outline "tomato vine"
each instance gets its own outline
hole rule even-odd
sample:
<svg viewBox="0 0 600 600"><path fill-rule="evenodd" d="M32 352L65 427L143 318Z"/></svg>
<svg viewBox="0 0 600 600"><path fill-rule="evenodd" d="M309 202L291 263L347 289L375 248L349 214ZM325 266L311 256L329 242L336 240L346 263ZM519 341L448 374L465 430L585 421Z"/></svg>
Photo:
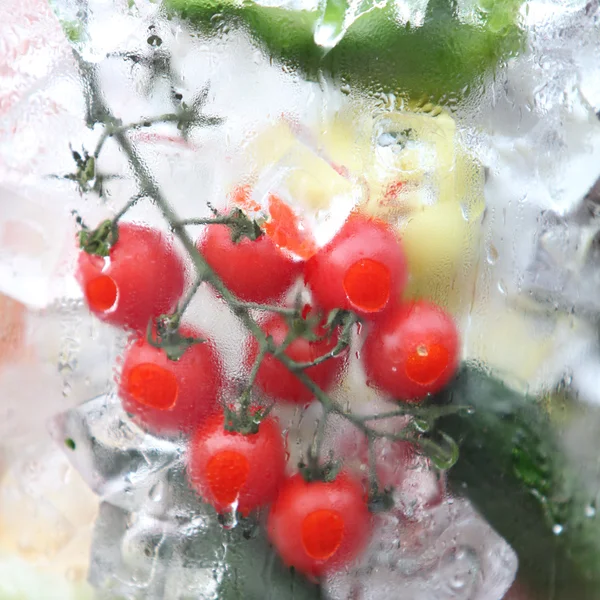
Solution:
<svg viewBox="0 0 600 600"><path fill-rule="evenodd" d="M228 213L200 219L180 219L167 199L128 134L133 130L159 123L176 123L184 136L192 127L216 125L221 122L219 118L206 116L201 112L207 93L205 88L190 107L183 106L177 111L125 125L112 115L100 92L94 67L77 57L87 96L87 124L91 127L101 124L104 128L93 153L94 167L107 140L113 138L127 159L139 190L112 219L104 222L94 231L83 229L80 236L81 248L88 253L106 257L111 247L118 239L119 221L127 211L142 199L150 199L160 211L175 236L179 239L195 268L195 277L190 288L173 312L160 315L149 324L146 333L146 342L154 348L163 350L171 361L179 361L191 346L204 343L204 339L184 334L179 330L182 318L196 292L203 283L209 284L253 337L258 347L246 384L235 406L224 407L224 425L227 430L247 435L257 433L273 406L252 407L252 396L261 366L269 355L275 358L306 387L322 407L322 415L317 424L314 437L305 454L306 458L300 469L307 481L331 482L339 474L340 462L331 457L327 461L322 455L326 424L330 416L337 415L347 421L366 437L368 448L370 507L372 511L390 508L392 502L390 490L383 489L378 480L374 442L381 437L391 441L412 443L440 469L450 468L458 458L458 447L454 440L443 432L429 435L434 421L443 415L469 409L465 407L403 404L393 411L370 415L358 415L346 409L308 375L306 371L338 357L350 347L353 330L362 317L349 309L331 309L324 322L303 314L304 308L299 301L292 307L244 301L234 294L210 264L186 228L197 225L226 225L230 227L232 240L236 242L243 238L253 241L264 235L258 222L249 218L241 209L233 209ZM290 345L303 336L315 335L312 329L316 325L326 332L337 331L337 339L331 348L311 360L297 360L285 352ZM254 311L272 313L289 323L288 333L282 341L276 342L253 315ZM377 428L374 422L401 416L413 417L403 429L391 432Z"/></svg>

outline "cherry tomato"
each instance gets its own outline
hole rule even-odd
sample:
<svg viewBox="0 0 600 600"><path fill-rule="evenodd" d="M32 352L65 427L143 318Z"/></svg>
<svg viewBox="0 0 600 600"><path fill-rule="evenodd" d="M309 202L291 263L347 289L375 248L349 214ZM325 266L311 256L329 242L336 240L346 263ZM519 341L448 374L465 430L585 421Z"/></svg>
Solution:
<svg viewBox="0 0 600 600"><path fill-rule="evenodd" d="M199 241L199 249L207 261L231 291L242 300L253 302L267 302L278 298L290 287L301 271L301 263L293 260L282 252L267 235L263 235L255 240L244 238L236 243L232 242L230 229L225 225L216 224L207 226L206 235Z"/></svg>
<svg viewBox="0 0 600 600"><path fill-rule="evenodd" d="M354 311L362 316L372 316L386 310L394 304L394 299L400 296L407 282L407 267L404 253L400 241L385 222L353 213L331 242L323 248L305 264L305 282L311 290L316 304L327 310L341 308Z"/></svg>
<svg viewBox="0 0 600 600"><path fill-rule="evenodd" d="M333 482L306 482L300 474L295 475L285 481L270 511L267 526L270 539L286 564L309 576L315 577L341 569L355 559L367 544L371 528L371 518L362 486L347 473L341 472Z"/></svg>
<svg viewBox="0 0 600 600"><path fill-rule="evenodd" d="M267 354L263 359L257 374L255 382L257 387L266 395L279 401L301 404L308 404L313 397L312 392L285 366L273 355ZM338 335L334 332L330 337L314 341L309 341L303 337L298 337L287 346L284 354L298 362L310 362L332 350L338 341ZM344 362L344 356L340 355L329 359L315 366L307 368L305 372L322 390L328 390L335 381ZM289 331L289 326L283 317L279 315L274 315L261 326L266 335L271 336L276 344L282 344ZM246 362L248 368L254 363L259 351L258 343L253 337L250 342Z"/></svg>
<svg viewBox="0 0 600 600"><path fill-rule="evenodd" d="M270 503L274 500L284 476L286 460L282 433L275 419L267 418L262 421L256 433L246 435L225 430L223 414L218 414L207 421L196 433L190 446L188 462L188 475L191 483L201 496L219 512L225 512L236 506L241 515L246 515L257 507Z"/></svg>
<svg viewBox="0 0 600 600"><path fill-rule="evenodd" d="M399 400L418 401L428 394L438 392L448 383L454 374L459 363L459 335L452 317L439 307L426 301L419 301L413 303L401 305L379 322L375 323L366 338L362 351L362 356L367 377L375 386Z"/></svg>
<svg viewBox="0 0 600 600"><path fill-rule="evenodd" d="M123 223L118 226L119 236L106 259L81 251L78 260L77 279L83 290L88 306L93 313L105 322L139 331L145 331L150 319L169 312L174 308L184 289L184 264L174 249L170 237L160 231L132 223Z"/></svg>
<svg viewBox="0 0 600 600"><path fill-rule="evenodd" d="M285 201L275 194L270 194L268 200L268 219L263 226L264 232L274 243L278 247L286 250L305 261L317 252L317 245L311 231L302 220ZM248 185L236 187L232 195L232 202L247 212L258 214L263 213L262 206L251 198L251 190Z"/></svg>
<svg viewBox="0 0 600 600"><path fill-rule="evenodd" d="M210 341L195 344L189 347L178 361L169 360L164 351L149 344L145 337L136 340L127 350L119 383L119 393L124 409L134 417L145 429L158 434L164 433L189 432L197 427L211 414L218 410L219 406L217 401L223 384L220 361ZM206 339L204 334L185 326L180 328L181 335Z"/></svg>

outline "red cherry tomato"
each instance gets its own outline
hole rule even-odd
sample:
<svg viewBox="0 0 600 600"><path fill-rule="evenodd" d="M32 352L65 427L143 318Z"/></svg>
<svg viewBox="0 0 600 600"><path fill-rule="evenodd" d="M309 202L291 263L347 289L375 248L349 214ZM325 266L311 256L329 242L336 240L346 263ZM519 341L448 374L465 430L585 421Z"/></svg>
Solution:
<svg viewBox="0 0 600 600"><path fill-rule="evenodd" d="M371 519L362 485L342 471L333 482L307 482L298 474L286 480L281 488L277 498L270 511L267 527L270 539L286 564L309 576L318 577L324 573L339 570L354 560L367 544L371 528Z"/></svg>
<svg viewBox="0 0 600 600"><path fill-rule="evenodd" d="M374 385L397 399L411 401L418 401L428 394L438 392L448 383L454 374L459 363L459 335L452 317L439 307L426 301L420 301L399 306L382 321L374 324L365 341L362 351L362 356L367 377Z"/></svg>
<svg viewBox="0 0 600 600"><path fill-rule="evenodd" d="M189 432L197 427L211 414L219 408L217 400L223 384L219 358L210 341L191 345L177 362L168 358L163 350L150 346L145 337L136 340L127 350L119 383L119 393L124 409L133 416L147 430L159 434L164 433ZM179 329L183 336L206 338L203 334L187 327L183 327Z"/></svg>
<svg viewBox="0 0 600 600"><path fill-rule="evenodd" d="M267 354L263 359L257 374L255 382L257 387L266 395L279 401L301 404L308 404L313 397L312 392L285 366L274 356ZM338 341L338 337L334 332L329 338L325 338L318 341L309 341L303 337L299 337L290 343L285 350L285 354L297 362L310 362L332 350ZM329 359L315 366L307 368L305 372L322 390L328 390L336 380L344 360L344 356L340 355ZM271 336L276 344L281 344L287 336L289 329L288 325L283 317L278 314L269 319L261 326L266 335ZM245 360L248 368L254 363L259 351L258 343L253 337L249 344L249 350Z"/></svg>
<svg viewBox="0 0 600 600"><path fill-rule="evenodd" d="M284 443L280 427L274 419L268 418L262 421L256 433L247 435L224 430L224 415L218 414L207 421L196 433L190 446L188 462L188 475L191 483L201 496L219 512L225 512L235 506L241 514L246 515L257 507L270 503L274 500L284 476L286 460Z"/></svg>
<svg viewBox="0 0 600 600"><path fill-rule="evenodd" d="M108 323L144 332L150 319L169 312L174 308L184 289L184 264L174 249L170 238L162 232L136 224L124 223L118 226L119 236L107 259L81 251L78 260L77 278L91 311L102 320Z"/></svg>
<svg viewBox="0 0 600 600"><path fill-rule="evenodd" d="M208 226L205 234L199 243L199 249L207 261L231 291L242 300L253 302L267 302L278 298L290 287L301 271L301 263L293 260L281 251L268 236L263 235L256 240L244 238L236 243L232 241L229 226L216 224Z"/></svg>
<svg viewBox="0 0 600 600"><path fill-rule="evenodd" d="M308 261L305 266L305 282L311 290L316 304L327 310L341 308L354 311L362 316L373 316L391 307L402 292L407 282L407 267L406 260L400 241L386 223L354 213L347 221L332 241Z"/></svg>

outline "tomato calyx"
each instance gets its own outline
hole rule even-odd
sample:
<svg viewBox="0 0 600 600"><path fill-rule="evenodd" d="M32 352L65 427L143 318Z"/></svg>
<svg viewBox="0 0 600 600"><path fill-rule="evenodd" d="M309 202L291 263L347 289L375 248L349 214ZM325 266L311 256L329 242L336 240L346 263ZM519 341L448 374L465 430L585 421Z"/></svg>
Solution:
<svg viewBox="0 0 600 600"><path fill-rule="evenodd" d="M350 335L352 326L357 320L357 316L352 312L342 309L337 308L330 311L326 319L320 311L316 311L311 305L307 304L300 310L297 310L292 316L286 316L286 320L291 334L294 338L301 337L311 342L316 342L333 336L335 332L341 330L340 338L344 339L343 347L347 346L350 341Z"/></svg>
<svg viewBox="0 0 600 600"><path fill-rule="evenodd" d="M322 318L321 314L313 310L311 306L307 304L300 310L297 310L293 315L284 317L289 328L289 334L290 339L295 339L301 337L311 342L315 342L321 340L324 336L318 334L326 331L320 332L322 322Z"/></svg>
<svg viewBox="0 0 600 600"><path fill-rule="evenodd" d="M81 222L82 229L78 232L78 236L80 248L88 254L103 257L109 256L111 248L118 240L119 235L117 224L112 220L104 220L95 230L90 230Z"/></svg>
<svg viewBox="0 0 600 600"><path fill-rule="evenodd" d="M147 328L146 337L149 344L156 348L162 349L170 360L174 361L178 361L191 346L200 343L206 343L205 339L181 335L179 330L180 320L180 316L177 312L169 315L164 314L155 319L150 321Z"/></svg>
<svg viewBox="0 0 600 600"><path fill-rule="evenodd" d="M224 409L224 426L225 430L234 433L238 433L242 435L252 435L257 433L261 422L268 414L268 409L252 407L248 409L243 406L239 409L227 405Z"/></svg>
<svg viewBox="0 0 600 600"><path fill-rule="evenodd" d="M234 244L236 244L246 238L251 241L255 241L265 234L262 230L258 221L251 219L239 208L233 208L228 214L224 223L230 230L231 239Z"/></svg>
<svg viewBox="0 0 600 600"><path fill-rule="evenodd" d="M356 322L358 318L356 314L344 309L337 308L330 311L325 322L324 327L328 332L332 333L337 327L345 328L349 321Z"/></svg>
<svg viewBox="0 0 600 600"><path fill-rule="evenodd" d="M299 472L307 483L319 481L329 483L333 482L341 471L343 465L341 460L335 460L332 452L328 460L322 463L320 462L318 457L311 447L308 453L308 457L306 461L301 461L298 465Z"/></svg>

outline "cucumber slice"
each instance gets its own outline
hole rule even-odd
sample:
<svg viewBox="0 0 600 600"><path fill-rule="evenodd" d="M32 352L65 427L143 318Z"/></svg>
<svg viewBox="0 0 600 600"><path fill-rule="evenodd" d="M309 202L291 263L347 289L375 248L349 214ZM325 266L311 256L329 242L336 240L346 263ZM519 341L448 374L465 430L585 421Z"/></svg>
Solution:
<svg viewBox="0 0 600 600"><path fill-rule="evenodd" d="M448 472L449 480L456 493L468 497L498 533L504 537L519 556L519 578L536 598L559 600L594 600L600 598L600 520L592 509L595 495L582 475L583 466L569 459L560 442L560 433L550 420L546 411L536 399L518 394L498 380L475 368L464 368L450 387L437 397L439 402L473 406L473 414L463 413L441 418L436 427L454 437L460 447L460 456L456 465Z"/></svg>

